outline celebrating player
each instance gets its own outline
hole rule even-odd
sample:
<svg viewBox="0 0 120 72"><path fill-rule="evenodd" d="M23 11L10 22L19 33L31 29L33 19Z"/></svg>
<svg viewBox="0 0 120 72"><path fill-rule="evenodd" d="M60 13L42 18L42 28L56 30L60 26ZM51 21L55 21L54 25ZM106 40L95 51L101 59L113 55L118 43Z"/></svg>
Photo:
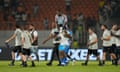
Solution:
<svg viewBox="0 0 120 72"><path fill-rule="evenodd" d="M11 55L12 53L12 60L10 64L8 65L10 66L14 66L15 58L15 52L18 52L22 59L22 54L21 50L22 52L21 45L21 34L22 32L20 26L16 25L16 29L14 33L9 39L5 41L7 43L14 39L15 39L15 45L14 50L13 48Z"/></svg>
<svg viewBox="0 0 120 72"><path fill-rule="evenodd" d="M25 25L24 27L24 31L22 33L22 39L21 37L22 41L22 45L23 51L22 52L23 56L22 54L23 62L23 67L27 67L27 57L29 57L32 62L32 66L33 68L35 66L34 61L32 61L32 57L30 56L31 52L30 50L31 46L32 41L33 43L31 35L28 30L28 25Z"/></svg>
<svg viewBox="0 0 120 72"><path fill-rule="evenodd" d="M116 56L114 53L114 49L112 47L111 38L111 34L109 30L108 30L106 25L102 25L101 28L102 31L103 29L103 35L101 39L103 42L103 64L105 64L106 57L106 53L109 52L110 54L110 55L115 62L115 65L117 65L117 61Z"/></svg>
<svg viewBox="0 0 120 72"><path fill-rule="evenodd" d="M111 29L111 39L112 45L113 53L116 54L116 48L117 50L116 44L116 40L118 39L114 36L117 32L117 27L116 26L118 25L114 24L113 25ZM111 56L112 64L113 66L115 63L112 57Z"/></svg>
<svg viewBox="0 0 120 72"><path fill-rule="evenodd" d="M46 64L49 66L51 66L54 58L54 56L56 53L59 63L58 65L60 65L59 54L58 50L59 42L58 42L60 39L59 35L58 37L59 33L59 29L54 22L53 24L52 22L52 28L53 28L51 32L47 38L43 41L43 44L45 44L48 40L53 39L54 49L53 47L52 55L51 59L49 63Z"/></svg>
<svg viewBox="0 0 120 72"><path fill-rule="evenodd" d="M98 61L99 59L99 64L97 65L102 66L102 65L97 49L98 51L98 39L96 33L92 30L94 29L90 28L88 29L89 35L89 40L87 45L88 47L87 59L86 59L85 63L82 63L82 65L86 66L88 64L89 56L92 54L96 56L97 58Z"/></svg>
<svg viewBox="0 0 120 72"><path fill-rule="evenodd" d="M35 29L34 25L32 24L30 24L29 27L30 33L32 37L32 42L31 46L32 44L31 53L34 53L36 55L38 62L39 60L39 58L37 52L38 54L38 33Z"/></svg>
<svg viewBox="0 0 120 72"><path fill-rule="evenodd" d="M118 25L116 24L114 24L112 29L116 32L114 33L112 32L111 34L114 38L115 36L115 40L116 50L116 56L118 61L120 58L120 29Z"/></svg>
<svg viewBox="0 0 120 72"><path fill-rule="evenodd" d="M67 16L64 14L59 10L58 10L56 15L55 16L55 21L58 27L60 27L60 29L64 29L63 28L67 23L68 19L67 21Z"/></svg>

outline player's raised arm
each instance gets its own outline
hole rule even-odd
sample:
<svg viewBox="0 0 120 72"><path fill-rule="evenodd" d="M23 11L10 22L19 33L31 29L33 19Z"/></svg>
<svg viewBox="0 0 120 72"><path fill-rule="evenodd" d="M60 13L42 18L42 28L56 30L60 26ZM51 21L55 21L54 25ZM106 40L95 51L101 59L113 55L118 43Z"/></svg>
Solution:
<svg viewBox="0 0 120 72"><path fill-rule="evenodd" d="M43 41L42 40L42 44L44 44L51 39L55 37L56 36L50 33L48 37Z"/></svg>
<svg viewBox="0 0 120 72"><path fill-rule="evenodd" d="M7 43L12 40L16 37L16 34L13 34L10 38L5 41Z"/></svg>

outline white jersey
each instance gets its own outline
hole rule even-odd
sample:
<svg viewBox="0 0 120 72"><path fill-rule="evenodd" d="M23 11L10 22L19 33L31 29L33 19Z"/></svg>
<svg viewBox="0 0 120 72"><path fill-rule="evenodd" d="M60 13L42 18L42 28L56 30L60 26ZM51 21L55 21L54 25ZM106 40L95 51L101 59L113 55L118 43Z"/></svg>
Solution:
<svg viewBox="0 0 120 72"><path fill-rule="evenodd" d="M22 32L21 29L17 28L14 33L16 35L15 40L15 46L21 46L21 36Z"/></svg>
<svg viewBox="0 0 120 72"><path fill-rule="evenodd" d="M31 32L30 30L30 33L32 37L33 40L35 36L36 38L37 36L36 40L32 43L32 46L37 46L38 44L38 32L36 30L32 30Z"/></svg>
<svg viewBox="0 0 120 72"><path fill-rule="evenodd" d="M32 34L36 37L38 37L38 32L36 31L32 32L34 31L30 31L30 34L34 33Z"/></svg>
<svg viewBox="0 0 120 72"><path fill-rule="evenodd" d="M112 44L111 39L109 40L103 40L103 46L112 46ZM106 38L109 36L111 36L111 35L110 31L106 29L103 33L103 36L101 37Z"/></svg>
<svg viewBox="0 0 120 72"><path fill-rule="evenodd" d="M112 44L116 44L116 37L115 36L111 36L111 40ZM116 35L116 31L111 30L112 33Z"/></svg>
<svg viewBox="0 0 120 72"><path fill-rule="evenodd" d="M73 34L71 30L67 30L67 32L73 39ZM68 41L70 45L72 43L72 39L67 38L70 39Z"/></svg>
<svg viewBox="0 0 120 72"><path fill-rule="evenodd" d="M60 45L68 45L69 46L70 45L69 38L68 38L64 36L64 32L62 32L59 34L61 38L60 43ZM67 31L67 33L68 33L68 32Z"/></svg>
<svg viewBox="0 0 120 72"><path fill-rule="evenodd" d="M65 24L67 21L67 16L63 14L61 16L57 15L55 17L55 22L57 22L57 24Z"/></svg>
<svg viewBox="0 0 120 72"><path fill-rule="evenodd" d="M97 35L94 33L90 35L89 36L89 42L92 43L96 38L97 40ZM88 49L94 49L92 50L97 49L98 49L98 42L96 42L96 43L89 46Z"/></svg>
<svg viewBox="0 0 120 72"><path fill-rule="evenodd" d="M54 35L58 35L54 38L53 39L53 44L60 43L57 41L59 41L58 37L59 39L59 30L57 28L53 28L55 29L52 29L51 34Z"/></svg>
<svg viewBox="0 0 120 72"><path fill-rule="evenodd" d="M32 40L31 34L27 31L23 31L22 34L22 38L26 39L24 41L23 48L29 49L30 47L31 49L31 38Z"/></svg>
<svg viewBox="0 0 120 72"><path fill-rule="evenodd" d="M119 46L120 46L120 38L116 38L116 45ZM120 28L116 33L116 35L119 35L120 37Z"/></svg>

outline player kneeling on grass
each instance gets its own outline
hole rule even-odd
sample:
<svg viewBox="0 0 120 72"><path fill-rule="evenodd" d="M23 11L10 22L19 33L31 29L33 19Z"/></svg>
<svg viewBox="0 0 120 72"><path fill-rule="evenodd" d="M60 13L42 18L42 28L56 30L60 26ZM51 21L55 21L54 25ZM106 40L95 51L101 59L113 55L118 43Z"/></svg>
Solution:
<svg viewBox="0 0 120 72"><path fill-rule="evenodd" d="M62 30L61 32L60 30L60 36L61 38L59 48L59 55L61 63L60 67L61 66L65 66L66 64L66 53L65 52L66 48L70 47L69 46L69 41L68 43L69 38L73 38L69 35L71 34L68 34L66 30Z"/></svg>
<svg viewBox="0 0 120 72"><path fill-rule="evenodd" d="M29 55L31 54L30 51L32 39L31 35L28 31L27 29L27 25L25 25L24 30L22 34L22 38L21 36L22 40L22 42L23 52L22 50L23 56L22 54L23 62L23 67L27 67L27 58L29 57L32 62L32 66L33 68L35 66L34 61L32 61L32 57Z"/></svg>
<svg viewBox="0 0 120 72"><path fill-rule="evenodd" d="M83 62L82 65L86 66L88 64L89 56L92 54L96 56L97 58L98 61L99 59L99 64L97 65L101 66L102 66L102 65L99 55L97 51L98 47L98 41L96 33L94 32L92 28L89 28L88 30L89 36L89 40L87 46L88 44L88 49L87 58L84 64Z"/></svg>

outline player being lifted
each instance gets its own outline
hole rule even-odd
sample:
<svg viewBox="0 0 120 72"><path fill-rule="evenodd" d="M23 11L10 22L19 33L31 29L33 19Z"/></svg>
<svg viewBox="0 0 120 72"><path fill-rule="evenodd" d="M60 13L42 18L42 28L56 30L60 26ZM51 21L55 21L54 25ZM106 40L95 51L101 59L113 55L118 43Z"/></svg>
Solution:
<svg viewBox="0 0 120 72"><path fill-rule="evenodd" d="M21 26L16 25L16 29L14 33L10 38L5 41L7 43L14 39L15 39L15 46L12 51L11 56L12 54L12 60L10 64L8 65L10 66L14 66L15 58L15 52L18 52L22 59L22 55L21 42L21 35L22 31L20 27Z"/></svg>
<svg viewBox="0 0 120 72"><path fill-rule="evenodd" d="M60 27L61 31L65 25L66 26L68 19L67 21L67 16L60 11L62 10L58 10L56 15L55 16L55 21L58 27Z"/></svg>
<svg viewBox="0 0 120 72"><path fill-rule="evenodd" d="M115 54L114 53L114 48L112 47L111 36L111 32L108 30L106 25L101 25L101 30L103 31L103 35L101 39L103 42L103 64L105 64L106 57L106 53L109 52L111 57L115 62L115 65L117 65L117 59Z"/></svg>
<svg viewBox="0 0 120 72"><path fill-rule="evenodd" d="M102 66L102 64L99 56L98 49L98 39L96 33L92 30L94 29L90 28L88 30L89 36L88 40L89 38L88 43L88 45L87 43L88 49L87 58L84 64L83 62L82 65L87 66L90 54L91 55L92 54L96 56L98 61L99 61L99 64L97 65Z"/></svg>

